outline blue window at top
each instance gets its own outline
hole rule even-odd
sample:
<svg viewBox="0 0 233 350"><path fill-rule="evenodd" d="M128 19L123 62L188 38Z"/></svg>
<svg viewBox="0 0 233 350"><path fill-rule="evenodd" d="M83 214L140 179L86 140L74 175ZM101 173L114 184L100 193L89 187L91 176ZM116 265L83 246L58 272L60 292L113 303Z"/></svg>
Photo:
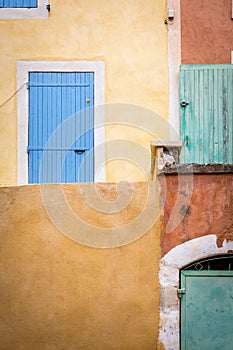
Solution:
<svg viewBox="0 0 233 350"><path fill-rule="evenodd" d="M37 0L0 0L0 8L37 8Z"/></svg>

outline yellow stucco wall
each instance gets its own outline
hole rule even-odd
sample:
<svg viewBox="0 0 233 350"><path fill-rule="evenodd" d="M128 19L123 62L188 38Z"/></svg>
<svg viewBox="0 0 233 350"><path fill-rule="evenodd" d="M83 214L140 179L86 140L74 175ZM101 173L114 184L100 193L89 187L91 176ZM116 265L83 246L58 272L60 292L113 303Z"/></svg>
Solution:
<svg viewBox="0 0 233 350"><path fill-rule="evenodd" d="M133 350L157 349L159 313L159 287L158 276L160 252L159 222L155 223L153 227L139 239L127 245L115 248L103 249L84 246L64 236L49 219L42 201L39 185L25 186L0 188L1 209L0 214L0 279L1 319L0 336L2 349L17 350L85 349L96 350L122 349ZM90 225L104 228L121 227L124 235L130 234L128 224L134 221L141 211L147 196L147 185L142 183L133 183L133 199L124 210L114 214L108 214L95 210L86 204L82 199L79 185L75 184L62 185L62 190L70 207L84 221ZM110 203L117 199L116 184L102 184L97 186L99 195L106 201L105 207L106 211ZM94 194L92 184L86 184L83 189L86 196ZM59 185L47 185L47 190L55 193ZM55 207L62 204L54 199ZM88 226L81 232L85 237Z"/></svg>
<svg viewBox="0 0 233 350"><path fill-rule="evenodd" d="M0 171L0 184L17 184L17 123L16 64L17 60L103 60L105 64L105 103L124 102L149 108L163 117L167 119L168 109L167 33L164 23L166 0L125 0L121 1L113 0L108 1L96 0L85 1L61 0L50 0L51 12L48 19L0 20L0 73L1 77L0 100L0 156L1 160ZM106 181L126 179L131 180L144 180L145 176L130 163L125 162L121 163L119 172L119 163L110 161L111 153L110 146L106 145L106 152L107 158ZM146 146L149 151L150 136L145 137L139 135L137 142ZM111 132L106 131L106 139L111 139Z"/></svg>

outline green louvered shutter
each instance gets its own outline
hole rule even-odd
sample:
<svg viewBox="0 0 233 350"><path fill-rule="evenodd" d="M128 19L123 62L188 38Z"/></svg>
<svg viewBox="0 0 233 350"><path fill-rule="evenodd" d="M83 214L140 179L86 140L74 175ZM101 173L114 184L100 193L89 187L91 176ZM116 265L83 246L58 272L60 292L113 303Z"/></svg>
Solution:
<svg viewBox="0 0 233 350"><path fill-rule="evenodd" d="M221 64L217 65L182 65L180 69L180 77L181 133L181 138L183 142L183 146L181 154L181 163L198 163L202 164L209 163L233 163L233 157L232 133L233 115L233 65Z"/></svg>

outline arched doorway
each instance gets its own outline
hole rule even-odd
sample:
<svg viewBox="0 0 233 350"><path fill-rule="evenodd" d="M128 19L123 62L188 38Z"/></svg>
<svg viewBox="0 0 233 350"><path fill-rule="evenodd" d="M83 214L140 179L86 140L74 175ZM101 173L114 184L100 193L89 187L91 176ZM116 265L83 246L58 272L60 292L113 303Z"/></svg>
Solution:
<svg viewBox="0 0 233 350"><path fill-rule="evenodd" d="M225 255L215 256L197 261L183 268L180 272L180 287L178 290L178 294L181 300L181 350L196 350L200 349L211 350L227 350L232 346L233 338L233 254Z"/></svg>
<svg viewBox="0 0 233 350"><path fill-rule="evenodd" d="M186 267L198 261L212 257L227 254L233 251L233 242L231 241L224 240L221 247L217 246L217 235L211 234L191 240L177 246L169 251L160 261L160 269L159 278L161 290L160 307L160 319L159 340L163 345L166 350L180 350L180 306L181 300L178 296L178 289L180 289L180 271Z"/></svg>

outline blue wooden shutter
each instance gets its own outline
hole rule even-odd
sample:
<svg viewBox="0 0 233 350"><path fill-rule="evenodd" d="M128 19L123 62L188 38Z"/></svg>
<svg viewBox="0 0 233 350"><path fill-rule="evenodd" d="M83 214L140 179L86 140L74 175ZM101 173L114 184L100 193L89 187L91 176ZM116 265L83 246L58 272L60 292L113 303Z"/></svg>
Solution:
<svg viewBox="0 0 233 350"><path fill-rule="evenodd" d="M37 0L0 0L0 7L3 8L36 8L37 6Z"/></svg>
<svg viewBox="0 0 233 350"><path fill-rule="evenodd" d="M207 163L233 163L233 157L232 133L233 117L233 65L218 64L220 65L182 65L180 71L181 123L181 138L184 143L181 154L181 163L191 163L193 162L202 164Z"/></svg>
<svg viewBox="0 0 233 350"><path fill-rule="evenodd" d="M94 181L94 157L93 153L94 141L94 115L93 108L86 108L94 106L94 73L78 73L74 72L68 73L64 72L60 73L54 72L31 72L29 75L29 143L28 147L29 161L29 183L85 182L90 182ZM43 160L43 171L40 173L41 160ZM49 146L46 146L51 135L53 135Z"/></svg>

